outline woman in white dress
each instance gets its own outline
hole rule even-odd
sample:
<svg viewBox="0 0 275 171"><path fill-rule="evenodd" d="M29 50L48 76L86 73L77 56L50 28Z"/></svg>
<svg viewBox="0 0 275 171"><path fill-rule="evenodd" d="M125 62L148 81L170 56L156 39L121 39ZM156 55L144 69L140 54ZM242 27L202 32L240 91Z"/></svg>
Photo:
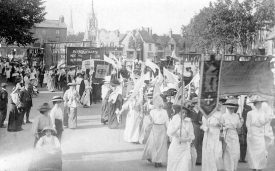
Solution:
<svg viewBox="0 0 275 171"><path fill-rule="evenodd" d="M222 128L222 113L220 109L221 108L220 104L217 110L217 111L212 114L209 118L203 117L202 120L203 124L202 124L201 128L204 132L203 142L202 153L202 170L205 171L216 171L222 169L222 143L220 140L220 132Z"/></svg>
<svg viewBox="0 0 275 171"><path fill-rule="evenodd" d="M139 142L140 130L141 123L142 119L142 113L140 112L142 107L142 96L138 96L138 95L134 97L130 97L130 98L122 107L120 114L125 110L129 109L129 112L127 113L126 122L124 133L124 139L126 142L137 143Z"/></svg>
<svg viewBox="0 0 275 171"><path fill-rule="evenodd" d="M239 116L241 115L234 113L237 111L238 107L238 100L236 99L228 99L225 103L224 105L226 106L226 110L225 114L222 115L222 120L223 130L225 142L226 143L225 148L223 152L223 158L224 170L227 171L236 171L237 169L238 163L240 156L240 148L239 139L237 131L237 129L240 129L243 123L243 119Z"/></svg>
<svg viewBox="0 0 275 171"><path fill-rule="evenodd" d="M260 171L266 168L268 155L268 140L273 140L274 142L274 137L272 133L272 128L270 131L270 123L272 119L272 112L266 112L263 107L263 102L267 101L259 96L252 100L253 103L255 108L247 114L247 119L246 124L248 132L247 135L247 151L249 167L254 171ZM271 131L271 135L267 133Z"/></svg>
<svg viewBox="0 0 275 171"><path fill-rule="evenodd" d="M47 83L48 87L47 85L49 91L52 92L54 92L55 88L53 87L55 87L54 82L54 76L55 78L54 74L54 70L52 69L54 69L52 66L49 72L48 81L48 85Z"/></svg>
<svg viewBox="0 0 275 171"><path fill-rule="evenodd" d="M191 145L192 141L195 139L193 126L191 120L191 119L186 117L188 111L189 113L190 111L189 109L185 107L181 107L181 105L174 105L173 108L175 112L175 114L169 124L167 132L168 136L172 138L172 139L168 152L168 156L167 171L191 171L192 169Z"/></svg>
<svg viewBox="0 0 275 171"><path fill-rule="evenodd" d="M48 84L48 80L49 72L47 71L45 71L43 81L44 86L46 84L47 85ZM47 88L48 88L48 87L47 86Z"/></svg>
<svg viewBox="0 0 275 171"><path fill-rule="evenodd" d="M150 111L150 115L152 119L153 126L146 144L144 149L142 159L144 160L148 160L149 162L153 162L155 163L155 167L161 167L163 163L167 162L168 148L168 146L167 141L168 143L167 129L169 122L169 117L166 110L164 109L163 108L164 104L162 98L159 96L155 96L153 100L154 108L156 108Z"/></svg>

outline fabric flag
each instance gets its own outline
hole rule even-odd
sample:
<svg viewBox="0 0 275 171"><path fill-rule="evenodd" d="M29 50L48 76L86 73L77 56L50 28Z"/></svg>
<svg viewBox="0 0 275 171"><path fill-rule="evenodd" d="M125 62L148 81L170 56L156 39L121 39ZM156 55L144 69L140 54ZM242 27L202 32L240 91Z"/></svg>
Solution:
<svg viewBox="0 0 275 171"><path fill-rule="evenodd" d="M178 81L178 76L172 73L165 68L163 68L163 72L165 79L166 83L178 84L179 80Z"/></svg>
<svg viewBox="0 0 275 171"><path fill-rule="evenodd" d="M185 99L184 98L182 99L182 95L185 96L185 88L184 88L181 86L178 91L175 97L174 105L175 104L180 104L178 105L182 104L182 100L183 100L183 103Z"/></svg>
<svg viewBox="0 0 275 171"><path fill-rule="evenodd" d="M115 63L117 67L121 68L121 63L120 62L116 57L116 56L111 53L109 53L109 58L113 60Z"/></svg>
<svg viewBox="0 0 275 171"><path fill-rule="evenodd" d="M104 62L105 60L108 64L109 63L113 65L113 67L117 68L117 66L115 62L110 58L105 55L104 56Z"/></svg>
<svg viewBox="0 0 275 171"><path fill-rule="evenodd" d="M181 60L176 56L175 48L171 55L171 57L177 60Z"/></svg>
<svg viewBox="0 0 275 171"><path fill-rule="evenodd" d="M160 72L159 66L149 60L146 60L145 65L149 67L155 72L157 71L157 68Z"/></svg>

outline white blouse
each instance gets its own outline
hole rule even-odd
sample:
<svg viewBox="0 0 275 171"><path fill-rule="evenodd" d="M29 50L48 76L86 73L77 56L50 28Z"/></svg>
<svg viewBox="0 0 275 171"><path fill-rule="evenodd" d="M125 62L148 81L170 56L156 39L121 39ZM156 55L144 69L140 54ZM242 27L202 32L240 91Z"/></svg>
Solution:
<svg viewBox="0 0 275 171"><path fill-rule="evenodd" d="M50 116L53 126L55 126L55 119L58 119L63 121L63 112L61 108L56 105L52 108L52 109L50 113Z"/></svg>
<svg viewBox="0 0 275 171"><path fill-rule="evenodd" d="M169 117L166 110L162 109L154 109L150 111L150 115L154 124L165 124L168 128L169 121Z"/></svg>

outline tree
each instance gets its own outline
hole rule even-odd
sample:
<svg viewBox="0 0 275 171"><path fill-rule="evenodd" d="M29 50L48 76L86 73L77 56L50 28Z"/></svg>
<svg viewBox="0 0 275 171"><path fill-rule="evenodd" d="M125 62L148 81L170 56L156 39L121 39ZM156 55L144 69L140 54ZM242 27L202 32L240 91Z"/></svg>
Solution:
<svg viewBox="0 0 275 171"><path fill-rule="evenodd" d="M68 35L67 37L67 41L83 41L84 37L84 32L79 32L79 33L72 35Z"/></svg>
<svg viewBox="0 0 275 171"><path fill-rule="evenodd" d="M43 21L46 13L44 12L45 8L42 0L0 0L0 41L3 41L9 45L12 44L22 45L24 46L28 44L32 43L36 40L33 36L31 30L35 24Z"/></svg>
<svg viewBox="0 0 275 171"><path fill-rule="evenodd" d="M250 51L251 52L252 45L260 31L267 30L267 31L275 25L275 5L273 0L264 0L260 1L250 0L243 0L241 3L237 0L233 1L229 0L219 0L215 3L211 4L207 7L200 11L200 13L193 17L189 25L183 27L183 33L186 34L189 39L191 46L197 45L201 49L205 48L215 49L220 52L232 53L238 49L242 49L242 53L246 54ZM190 35L195 38L190 39Z"/></svg>

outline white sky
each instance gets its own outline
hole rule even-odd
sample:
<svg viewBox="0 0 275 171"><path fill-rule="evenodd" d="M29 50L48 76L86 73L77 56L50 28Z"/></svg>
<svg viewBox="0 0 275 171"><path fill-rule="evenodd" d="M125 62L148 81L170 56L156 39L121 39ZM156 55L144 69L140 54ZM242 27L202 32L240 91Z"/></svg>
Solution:
<svg viewBox="0 0 275 171"><path fill-rule="evenodd" d="M188 24L193 15L199 12L200 9L208 5L211 0L94 0L94 9L98 20L99 28L104 28L108 30L112 30L119 29L123 33L130 30L143 27L151 27L153 32L159 34L168 34L169 30L172 29L174 33L180 33L181 24ZM87 18L88 14L91 9L92 0L46 0L44 4L47 12L46 19L58 19L60 15L64 15L66 24L69 25L70 9L73 11L73 17L74 31L76 32L85 31Z"/></svg>

